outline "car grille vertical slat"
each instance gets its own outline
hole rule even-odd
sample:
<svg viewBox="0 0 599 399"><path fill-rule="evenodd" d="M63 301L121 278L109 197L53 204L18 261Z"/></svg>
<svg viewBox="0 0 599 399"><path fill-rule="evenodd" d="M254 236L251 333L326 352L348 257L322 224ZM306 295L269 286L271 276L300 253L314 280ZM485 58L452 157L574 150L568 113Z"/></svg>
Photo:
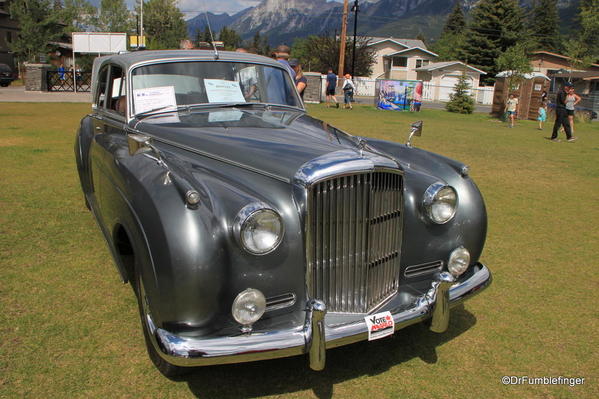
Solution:
<svg viewBox="0 0 599 399"><path fill-rule="evenodd" d="M313 184L309 189L309 223L311 246L309 264L311 276L309 290L313 297L325 301L330 312L367 313L396 292L399 284L401 232L402 224L402 177L399 173L383 171L374 171L334 177Z"/></svg>

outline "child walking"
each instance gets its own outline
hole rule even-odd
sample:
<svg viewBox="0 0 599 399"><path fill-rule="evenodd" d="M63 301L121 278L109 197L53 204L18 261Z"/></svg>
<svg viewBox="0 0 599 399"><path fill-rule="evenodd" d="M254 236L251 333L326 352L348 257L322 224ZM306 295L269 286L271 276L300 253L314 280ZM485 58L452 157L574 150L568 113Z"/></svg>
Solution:
<svg viewBox="0 0 599 399"><path fill-rule="evenodd" d="M538 110L538 116L537 120L539 121L539 125L538 130L543 130L543 125L547 118L547 106L546 102L542 102Z"/></svg>

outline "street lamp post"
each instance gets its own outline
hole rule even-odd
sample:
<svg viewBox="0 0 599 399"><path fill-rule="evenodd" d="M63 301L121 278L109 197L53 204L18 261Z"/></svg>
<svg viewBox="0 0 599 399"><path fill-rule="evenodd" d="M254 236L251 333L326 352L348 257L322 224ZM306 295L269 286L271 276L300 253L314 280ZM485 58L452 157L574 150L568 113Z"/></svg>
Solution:
<svg viewBox="0 0 599 399"><path fill-rule="evenodd" d="M352 59L352 66L351 70L352 78L356 77L355 76L355 71L356 49L356 45L357 27L357 23L359 8L359 1L355 0L353 5L351 9L354 13L354 34L353 38Z"/></svg>

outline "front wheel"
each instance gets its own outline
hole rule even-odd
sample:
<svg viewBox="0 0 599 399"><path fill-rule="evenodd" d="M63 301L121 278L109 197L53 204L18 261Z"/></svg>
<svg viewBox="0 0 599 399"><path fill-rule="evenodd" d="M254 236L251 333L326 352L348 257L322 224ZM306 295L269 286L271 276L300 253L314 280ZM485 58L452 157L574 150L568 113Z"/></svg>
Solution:
<svg viewBox="0 0 599 399"><path fill-rule="evenodd" d="M180 376L189 372L190 368L177 366L170 363L161 357L152 339L148 316L151 316L149 305L141 277L139 272L136 272L135 283L134 289L136 293L144 337L148 354L153 363L160 372L165 376L169 378Z"/></svg>

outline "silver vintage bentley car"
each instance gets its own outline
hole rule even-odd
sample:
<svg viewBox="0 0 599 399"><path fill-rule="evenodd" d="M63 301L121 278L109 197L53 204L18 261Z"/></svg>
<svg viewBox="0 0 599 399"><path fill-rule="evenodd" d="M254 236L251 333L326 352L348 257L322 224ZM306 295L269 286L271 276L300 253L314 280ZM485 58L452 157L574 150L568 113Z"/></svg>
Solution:
<svg viewBox="0 0 599 399"><path fill-rule="evenodd" d="M161 372L170 377L195 366L242 362L307 354L312 370L324 369L327 349L364 340L381 339L409 325L425 321L439 334L447 329L451 308L488 287L492 274L479 260L486 238L487 218L482 196L462 163L407 145L351 135L308 115L286 68L274 60L251 54L189 50L140 52L101 57L93 62L93 111L83 118L76 136L75 156L85 201L97 221L123 281L131 283L138 300L141 322L150 358ZM420 135L421 125L412 125L412 134Z"/></svg>

